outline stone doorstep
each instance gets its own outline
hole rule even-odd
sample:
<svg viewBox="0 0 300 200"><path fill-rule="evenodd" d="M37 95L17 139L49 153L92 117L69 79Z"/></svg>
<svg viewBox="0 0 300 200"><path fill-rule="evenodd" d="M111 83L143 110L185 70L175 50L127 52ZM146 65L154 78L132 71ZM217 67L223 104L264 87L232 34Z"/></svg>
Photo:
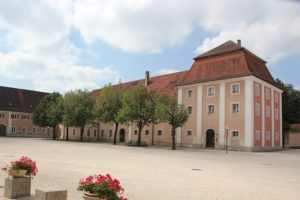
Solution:
<svg viewBox="0 0 300 200"><path fill-rule="evenodd" d="M44 189L36 189L35 192L35 200L67 200L67 190L63 190L54 188L48 188Z"/></svg>

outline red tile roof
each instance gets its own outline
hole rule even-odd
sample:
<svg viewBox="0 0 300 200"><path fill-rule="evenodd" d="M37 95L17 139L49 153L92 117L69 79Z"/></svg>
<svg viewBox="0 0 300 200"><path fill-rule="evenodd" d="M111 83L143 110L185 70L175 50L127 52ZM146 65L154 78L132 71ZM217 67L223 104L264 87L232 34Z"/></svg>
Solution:
<svg viewBox="0 0 300 200"><path fill-rule="evenodd" d="M0 86L0 110L5 111L23 112L32 113L35 107L38 105L42 98L48 94L48 93L34 91L21 89L12 88Z"/></svg>

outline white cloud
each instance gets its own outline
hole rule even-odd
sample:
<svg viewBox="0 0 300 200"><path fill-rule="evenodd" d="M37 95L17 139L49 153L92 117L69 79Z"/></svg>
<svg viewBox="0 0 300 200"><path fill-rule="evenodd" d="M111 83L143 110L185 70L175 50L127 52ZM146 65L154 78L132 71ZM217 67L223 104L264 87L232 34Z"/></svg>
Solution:
<svg viewBox="0 0 300 200"><path fill-rule="evenodd" d="M11 0L9 1L0 1L0 29L5 30L6 34L1 42L12 49L6 52L0 52L0 69L1 75L13 79L20 79L32 81L34 85L35 89L45 91L57 91L64 92L71 89L94 89L99 87L108 82L117 82L121 75L111 67L106 67L98 68L91 66L83 66L79 64L79 57L82 50L75 47L69 40L69 32L72 25L72 10L73 8L72 1L41 1L35 2L28 0L21 1Z"/></svg>
<svg viewBox="0 0 300 200"><path fill-rule="evenodd" d="M162 68L158 70L157 73L158 75L162 75L167 74L178 72L179 71L172 69Z"/></svg>

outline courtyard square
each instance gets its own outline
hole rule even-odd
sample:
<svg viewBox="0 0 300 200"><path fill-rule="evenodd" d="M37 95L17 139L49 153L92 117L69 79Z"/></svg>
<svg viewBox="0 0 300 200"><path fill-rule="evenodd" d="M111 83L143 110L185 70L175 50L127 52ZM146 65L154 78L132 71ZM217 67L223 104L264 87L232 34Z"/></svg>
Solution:
<svg viewBox="0 0 300 200"><path fill-rule="evenodd" d="M291 150L275 152L252 153L246 152L236 152L230 151L226 156L225 151L201 149L180 149L173 151L166 147L151 147L141 148L119 145L115 146L105 143L69 142L57 140L0 137L0 167L24 155L28 156L37 161L39 171L37 176L32 181L32 195L36 188L51 188L68 189L68 200L82 200L82 193L76 190L79 180L89 175L110 173L115 178L119 179L125 190L124 196L131 200L233 200L250 200L266 199L275 200L279 199L300 200L300 150ZM0 171L0 199L4 199L3 194L4 179L8 176L6 172ZM31 197L23 200L35 199Z"/></svg>

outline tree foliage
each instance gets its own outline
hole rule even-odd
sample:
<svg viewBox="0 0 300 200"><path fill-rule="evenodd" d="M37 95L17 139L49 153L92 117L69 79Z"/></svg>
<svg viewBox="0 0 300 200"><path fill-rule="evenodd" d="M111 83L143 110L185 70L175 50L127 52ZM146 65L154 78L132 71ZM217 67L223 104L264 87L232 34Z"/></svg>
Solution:
<svg viewBox="0 0 300 200"><path fill-rule="evenodd" d="M33 123L40 126L44 127L48 126L53 127L53 139L56 139L56 128L58 124L62 122L63 118L64 109L63 108L63 100L62 96L58 93L54 92L44 97L39 104L35 109L33 113Z"/></svg>
<svg viewBox="0 0 300 200"><path fill-rule="evenodd" d="M138 134L138 138L137 145L141 147L141 134L143 127L149 125L154 122L155 122L156 119L155 112L156 103L158 98L158 94L156 90L152 90L148 91L146 87L142 85L137 85L126 92L122 98L123 106L119 113L118 120L121 122L128 122L133 124L137 126L139 131Z"/></svg>
<svg viewBox="0 0 300 200"><path fill-rule="evenodd" d="M93 110L95 102L93 98L91 97L89 92L85 90L84 91L80 90L74 90L76 91L71 91L65 94L64 99L64 104L63 102L65 112L63 120L64 120L64 124L66 124L69 126L75 126L80 127L80 141L83 141L83 136L84 128L88 121L93 119Z"/></svg>
<svg viewBox="0 0 300 200"><path fill-rule="evenodd" d="M121 89L120 86L113 86L109 85L109 86L104 87L101 91L97 99L94 112L95 112L95 117L99 119L101 122L108 123L110 122L115 124L115 127L113 144L116 144L116 141L119 123L118 116L119 112L122 107L122 94L123 94Z"/></svg>
<svg viewBox="0 0 300 200"><path fill-rule="evenodd" d="M176 128L181 127L185 124L188 119L189 116L186 109L184 108L182 104L178 104L173 96L170 96L164 95L162 96L161 96L158 104L156 110L156 118L163 122L166 122L170 124L172 128L172 149L175 150L176 148L175 138L176 134Z"/></svg>

